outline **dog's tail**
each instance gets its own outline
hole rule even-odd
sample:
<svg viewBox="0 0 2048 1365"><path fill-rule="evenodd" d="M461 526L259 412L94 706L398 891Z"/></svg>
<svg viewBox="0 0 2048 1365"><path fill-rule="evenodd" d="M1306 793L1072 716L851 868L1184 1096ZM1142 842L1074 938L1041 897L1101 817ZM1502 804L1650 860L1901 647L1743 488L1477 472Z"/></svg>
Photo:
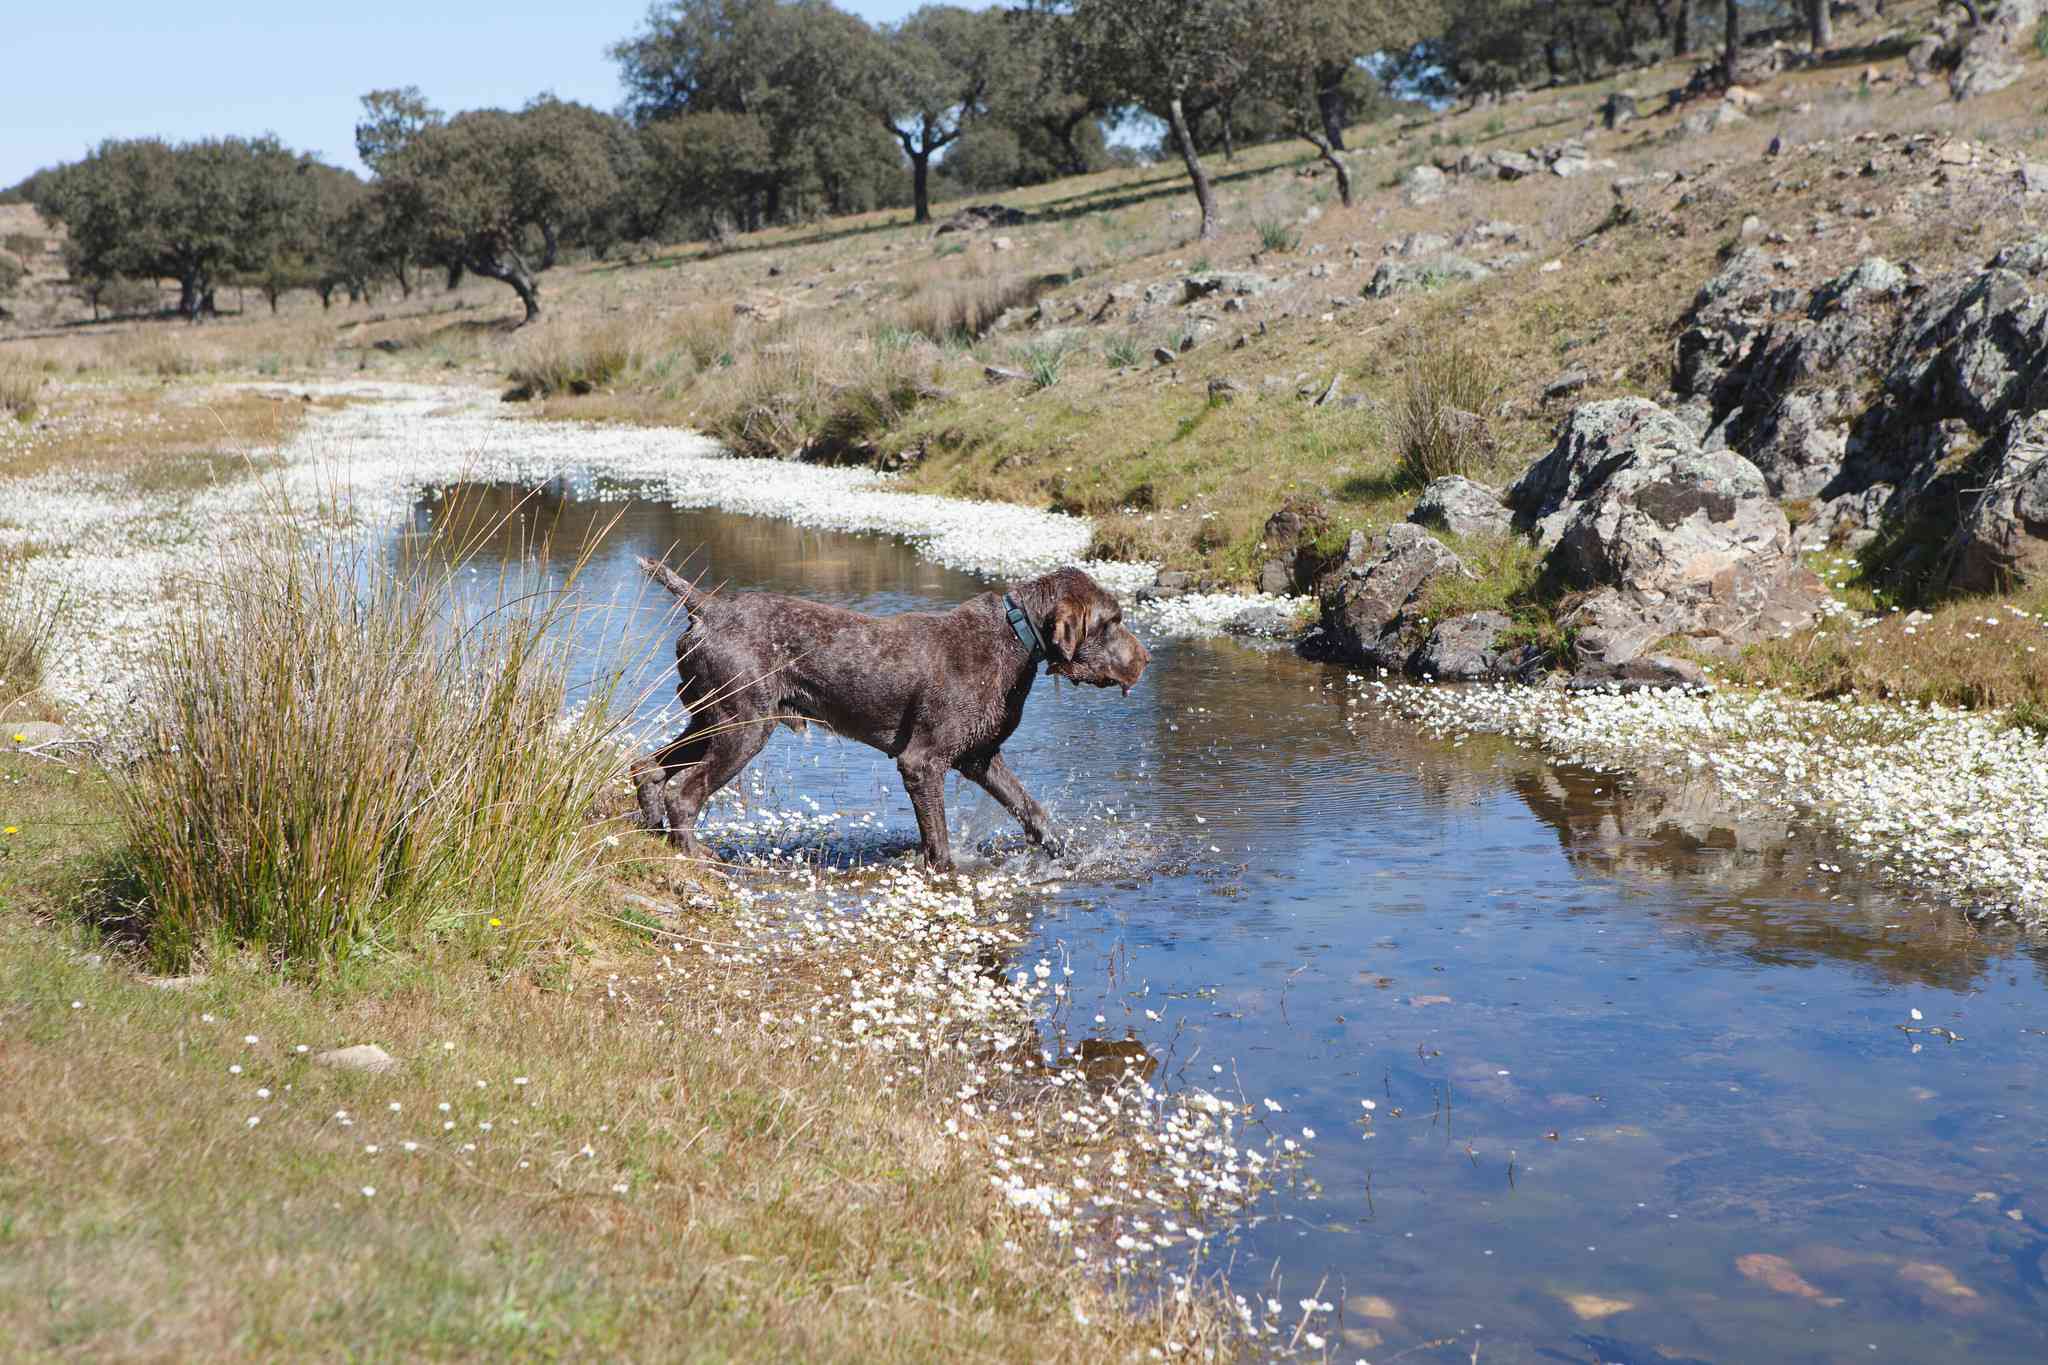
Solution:
<svg viewBox="0 0 2048 1365"><path fill-rule="evenodd" d="M647 574L676 597L693 616L700 614L702 610L712 599L711 594L702 591L664 564L647 558L639 558L637 562Z"/></svg>

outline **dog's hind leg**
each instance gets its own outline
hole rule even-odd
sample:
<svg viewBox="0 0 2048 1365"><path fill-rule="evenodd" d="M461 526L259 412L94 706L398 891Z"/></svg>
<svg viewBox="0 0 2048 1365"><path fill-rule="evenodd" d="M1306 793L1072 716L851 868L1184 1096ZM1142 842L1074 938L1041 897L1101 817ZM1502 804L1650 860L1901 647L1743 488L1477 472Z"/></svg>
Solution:
<svg viewBox="0 0 2048 1365"><path fill-rule="evenodd" d="M705 803L736 776L761 751L773 734L773 719L766 717L735 718L728 716L706 724L706 732L696 742L703 746L701 754L666 791L666 821L670 839L699 857L703 852L693 830Z"/></svg>
<svg viewBox="0 0 2048 1365"><path fill-rule="evenodd" d="M705 733L710 724L693 712L685 730L665 745L640 759L632 768L631 773L644 828L653 833L663 833L665 823L663 789L680 771L702 762L710 740Z"/></svg>

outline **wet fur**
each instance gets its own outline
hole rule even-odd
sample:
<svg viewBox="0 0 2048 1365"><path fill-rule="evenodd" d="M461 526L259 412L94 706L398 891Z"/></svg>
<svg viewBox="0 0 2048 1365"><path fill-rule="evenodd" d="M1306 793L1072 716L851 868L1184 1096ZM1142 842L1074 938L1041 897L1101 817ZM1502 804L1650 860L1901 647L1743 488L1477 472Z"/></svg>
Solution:
<svg viewBox="0 0 2048 1365"><path fill-rule="evenodd" d="M693 620L677 642L678 695L691 714L686 730L636 765L633 775L644 824L694 853L703 853L692 831L704 803L761 752L777 723L802 731L813 721L894 757L918 819L924 859L936 871L953 867L944 808L944 774L956 770L985 789L1021 822L1035 845L1050 841L1047 818L999 753L1019 722L1038 669L1006 620L1003 593L984 593L949 611L878 617L775 593L707 594L666 567L643 559L642 567L681 601ZM1151 656L1125 626L1116 600L1080 570L1068 568L1008 588L1045 640L1053 671L1078 683L1128 688L1137 682Z"/></svg>

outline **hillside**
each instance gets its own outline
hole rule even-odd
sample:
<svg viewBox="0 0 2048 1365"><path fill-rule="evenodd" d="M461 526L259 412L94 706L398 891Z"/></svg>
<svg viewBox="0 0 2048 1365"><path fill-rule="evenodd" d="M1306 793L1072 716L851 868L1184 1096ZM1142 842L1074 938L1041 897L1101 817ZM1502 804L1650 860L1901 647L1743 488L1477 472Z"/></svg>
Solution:
<svg viewBox="0 0 2048 1365"><path fill-rule="evenodd" d="M1746 55L1748 83L1724 94L1687 61L1350 132L1351 208L1305 143L1260 146L1213 164L1227 232L1196 242L1193 200L1177 165L1113 172L1013 192L986 216L941 203L936 233L896 211L740 236L723 249L641 243L617 259L561 266L542 277L546 317L521 330L510 292L481 282L323 312L309 296L201 328L125 323L115 330L47 319L23 349L60 368L468 376L530 398L537 418L699 425L743 450L900 468L902 487L1071 510L1097 520L1096 555L1163 564L1166 585L1313 592L1357 531L1371 538L1409 515L1427 475L1456 468L1497 492L1541 455L1577 405L1631 396L1686 409L1696 438L1727 439L1707 393L1681 394L1680 342L1701 288L1741 252L1763 273L1750 328L1873 258L1904 272L1883 308L2032 236L2047 181L2034 73L2004 90L1958 102L1925 55L1937 10L1921 6L1866 23L1844 13L1835 49L1818 60L1776 41ZM1922 628L1895 637L1885 670L1825 649L1710 649L1715 665L1810 690L1861 686L1974 703L2048 699L2032 658L2001 659L1965 679ZM1446 611L1505 610L1519 639L1570 655L1575 599L1519 538L1485 536L1459 546L1471 573L1417 593L1410 626ZM1771 476L1788 524L1828 521L1797 539L1850 606L1939 606L1947 587L1841 557L1867 540L1811 488ZM1446 408L1478 419L1448 436L1429 425ZM1837 439L1860 419L1844 405L1825 415ZM1445 467L1415 470L1419 440Z"/></svg>

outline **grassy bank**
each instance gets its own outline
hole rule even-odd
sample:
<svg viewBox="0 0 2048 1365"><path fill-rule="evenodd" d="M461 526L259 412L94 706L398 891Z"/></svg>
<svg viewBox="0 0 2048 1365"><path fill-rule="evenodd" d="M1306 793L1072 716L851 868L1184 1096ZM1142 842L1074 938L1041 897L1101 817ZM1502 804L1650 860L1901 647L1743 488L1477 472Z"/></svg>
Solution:
<svg viewBox="0 0 2048 1365"><path fill-rule="evenodd" d="M311 987L251 959L216 961L202 980L164 983L70 921L63 904L116 848L104 823L106 778L0 758L6 818L22 822L0 855L0 1231L0 1333L26 1356L82 1355L131 1359L607 1355L702 1359L1106 1359L1193 1334L1200 1324L1132 1313L1099 1284L1061 1267L1033 1229L1011 1222L992 1198L980 1150L947 1138L925 1107L883 1087L879 1066L789 1047L726 994L659 991L646 941L584 931L508 974L463 954L391 956ZM311 1064L308 1053L370 1040L399 1060L389 1075L356 1075Z"/></svg>

